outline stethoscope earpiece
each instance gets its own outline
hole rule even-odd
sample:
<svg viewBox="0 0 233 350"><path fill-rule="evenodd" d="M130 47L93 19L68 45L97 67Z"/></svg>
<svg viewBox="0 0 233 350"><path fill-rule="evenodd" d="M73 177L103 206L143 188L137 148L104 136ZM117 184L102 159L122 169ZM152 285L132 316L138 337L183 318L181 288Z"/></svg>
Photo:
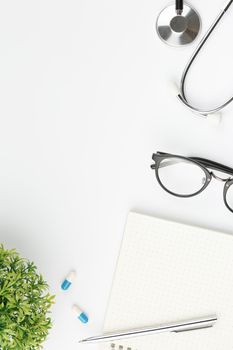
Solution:
<svg viewBox="0 0 233 350"><path fill-rule="evenodd" d="M207 115L206 118L208 122L211 126L215 127L219 126L220 122L221 124L222 117L222 113L218 112L219 113L215 113Z"/></svg>
<svg viewBox="0 0 233 350"><path fill-rule="evenodd" d="M177 82L171 81L169 81L168 86L168 88L171 94L175 96L178 96L179 94L179 86L175 83Z"/></svg>
<svg viewBox="0 0 233 350"><path fill-rule="evenodd" d="M213 126L218 126L221 122L222 117L222 113L220 111L212 113L208 113L208 114L197 112L193 109L191 109L192 112L202 118L208 121L209 124ZM170 81L168 86L170 93L174 96L175 96L186 105L186 104L182 99L182 97L179 90L178 83L177 85L174 81Z"/></svg>

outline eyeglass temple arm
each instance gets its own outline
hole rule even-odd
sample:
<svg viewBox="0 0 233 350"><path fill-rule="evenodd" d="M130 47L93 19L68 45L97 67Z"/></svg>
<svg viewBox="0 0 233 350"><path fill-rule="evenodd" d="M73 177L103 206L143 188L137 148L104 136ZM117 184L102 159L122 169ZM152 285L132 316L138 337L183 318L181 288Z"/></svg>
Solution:
<svg viewBox="0 0 233 350"><path fill-rule="evenodd" d="M162 166L160 163L160 167L164 167L172 165L177 164L177 160L173 161L175 160L170 159L166 161L167 162L162 164ZM167 154L169 153L157 151L157 153L152 155L152 159L155 161L154 157L156 157L156 155L166 155L168 156L173 154ZM156 164L153 164L150 166L152 170L155 170L156 168Z"/></svg>
<svg viewBox="0 0 233 350"><path fill-rule="evenodd" d="M181 160L179 161L171 159L169 159L167 160L161 164L160 162L160 168L166 167L169 166L182 162ZM155 170L154 169L157 167L155 166L157 165L153 164L151 165L151 169Z"/></svg>
<svg viewBox="0 0 233 350"><path fill-rule="evenodd" d="M233 168L226 166L217 162L211 161L211 160L199 157L187 157L187 159L190 159L200 163L205 166L210 168L214 170L221 171L225 173L233 175ZM173 164L177 163L177 161L174 161L170 160L170 161L163 165L164 166L172 165ZM165 155L167 154L168 156L170 155L166 153L164 152L157 152L157 154L161 155ZM151 167L154 170L156 168L155 164L152 164Z"/></svg>
<svg viewBox="0 0 233 350"><path fill-rule="evenodd" d="M196 157L189 157L189 159L191 159L200 163L205 166L210 168L214 170L220 171L225 173L233 175L233 168L226 166L217 162L212 161L204 158Z"/></svg>

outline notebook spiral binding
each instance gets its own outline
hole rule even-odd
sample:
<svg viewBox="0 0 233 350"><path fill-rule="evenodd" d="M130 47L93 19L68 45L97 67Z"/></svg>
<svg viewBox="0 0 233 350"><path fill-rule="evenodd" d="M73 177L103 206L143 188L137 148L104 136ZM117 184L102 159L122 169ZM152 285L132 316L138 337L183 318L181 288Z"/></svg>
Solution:
<svg viewBox="0 0 233 350"><path fill-rule="evenodd" d="M115 343L112 343L110 347L111 350L132 350L132 348L131 347L127 347L127 348L122 346L122 345L117 346Z"/></svg>

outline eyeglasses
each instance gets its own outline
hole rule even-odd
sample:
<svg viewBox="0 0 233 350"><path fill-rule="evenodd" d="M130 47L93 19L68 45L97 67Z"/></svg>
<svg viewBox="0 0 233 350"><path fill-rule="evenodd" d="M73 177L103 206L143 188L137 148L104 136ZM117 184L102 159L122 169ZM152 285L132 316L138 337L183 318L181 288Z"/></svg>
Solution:
<svg viewBox="0 0 233 350"><path fill-rule="evenodd" d="M186 157L160 152L155 153L157 154L153 154L152 159L156 162L151 167L155 172L157 180L162 188L169 193L175 196L185 198L197 195L203 191L209 184L213 178L225 183L223 191L223 197L225 205L233 213L233 168L221 164L207 159L196 157ZM226 178L219 177L212 170L231 175Z"/></svg>

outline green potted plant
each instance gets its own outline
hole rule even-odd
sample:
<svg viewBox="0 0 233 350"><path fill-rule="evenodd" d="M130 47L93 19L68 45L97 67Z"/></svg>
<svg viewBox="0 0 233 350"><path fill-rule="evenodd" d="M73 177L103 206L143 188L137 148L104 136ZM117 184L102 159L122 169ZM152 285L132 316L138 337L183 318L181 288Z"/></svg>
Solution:
<svg viewBox="0 0 233 350"><path fill-rule="evenodd" d="M51 319L48 314L55 298L49 294L47 284L39 273L38 275L37 269L34 263L20 257L18 253L14 250L10 250L4 249L3 245L0 245L0 350L34 350L41 349L43 343L47 336L52 324Z"/></svg>

